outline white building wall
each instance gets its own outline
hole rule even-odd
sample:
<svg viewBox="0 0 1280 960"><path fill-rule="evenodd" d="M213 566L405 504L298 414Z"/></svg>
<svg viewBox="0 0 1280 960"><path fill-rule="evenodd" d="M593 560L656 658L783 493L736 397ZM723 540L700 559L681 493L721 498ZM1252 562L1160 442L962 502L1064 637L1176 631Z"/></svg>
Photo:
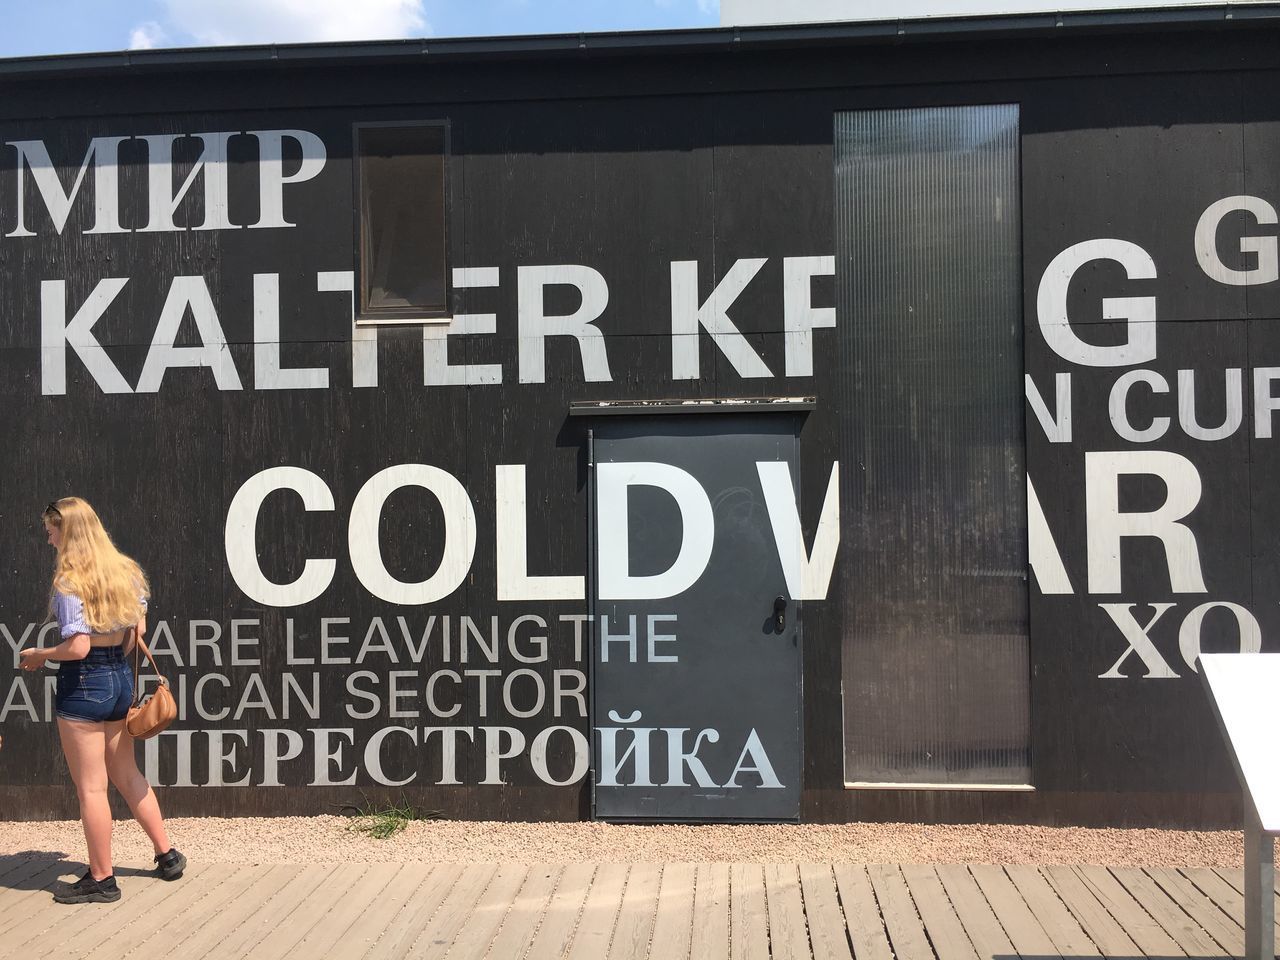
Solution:
<svg viewBox="0 0 1280 960"><path fill-rule="evenodd" d="M991 14L1044 13L1107 9L1142 9L1207 6L1224 7L1222 3L1207 3L1202 0L1157 0L1151 3L1140 0L1019 0L784 0L720 0L721 26L734 26L841 21L864 21L969 16ZM1269 2L1269 0L1245 0L1245 2ZM1238 0L1230 6L1244 5Z"/></svg>

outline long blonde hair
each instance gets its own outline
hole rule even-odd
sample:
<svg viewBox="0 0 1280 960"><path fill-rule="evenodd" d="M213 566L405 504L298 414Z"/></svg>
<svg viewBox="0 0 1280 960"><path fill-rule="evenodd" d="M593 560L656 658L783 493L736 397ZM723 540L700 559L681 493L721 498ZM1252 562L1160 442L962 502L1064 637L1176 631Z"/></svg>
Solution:
<svg viewBox="0 0 1280 960"><path fill-rule="evenodd" d="M42 514L42 519L61 532L51 585L51 605L54 591L78 595L82 602L86 621L94 632L108 633L138 622L144 614L142 600L150 596L149 585L145 575L137 563L117 549L92 507L79 497L65 497L52 502Z"/></svg>

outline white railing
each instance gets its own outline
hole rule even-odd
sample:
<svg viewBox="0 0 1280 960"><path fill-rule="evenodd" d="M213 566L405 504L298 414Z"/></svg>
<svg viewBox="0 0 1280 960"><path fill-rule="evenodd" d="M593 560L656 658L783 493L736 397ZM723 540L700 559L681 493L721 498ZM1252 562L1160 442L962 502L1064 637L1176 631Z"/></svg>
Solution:
<svg viewBox="0 0 1280 960"><path fill-rule="evenodd" d="M1200 668L1243 791L1244 816L1246 957L1250 960L1273 960L1275 953L1275 894L1274 837L1280 836L1280 654L1208 654L1200 656Z"/></svg>

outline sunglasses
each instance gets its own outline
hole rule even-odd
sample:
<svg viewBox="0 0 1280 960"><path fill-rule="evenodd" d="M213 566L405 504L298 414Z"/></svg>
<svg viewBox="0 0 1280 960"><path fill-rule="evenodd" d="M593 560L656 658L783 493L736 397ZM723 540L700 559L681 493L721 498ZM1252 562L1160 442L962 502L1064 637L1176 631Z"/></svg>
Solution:
<svg viewBox="0 0 1280 960"><path fill-rule="evenodd" d="M61 515L59 508L57 506L58 501L55 500L50 502L43 511L43 515L52 514L60 517Z"/></svg>

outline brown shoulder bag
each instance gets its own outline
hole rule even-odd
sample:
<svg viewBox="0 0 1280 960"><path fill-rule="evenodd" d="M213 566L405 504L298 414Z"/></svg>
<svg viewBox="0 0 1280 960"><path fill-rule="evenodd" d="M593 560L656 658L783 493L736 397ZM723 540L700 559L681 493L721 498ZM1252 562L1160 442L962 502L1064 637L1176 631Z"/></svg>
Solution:
<svg viewBox="0 0 1280 960"><path fill-rule="evenodd" d="M126 718L126 729L130 736L140 739L150 738L166 729L177 716L177 706L165 677L159 675L159 684L146 701L142 701L139 679L140 663L140 653L145 654L158 676L159 669L146 645L132 630L134 638L134 700Z"/></svg>

